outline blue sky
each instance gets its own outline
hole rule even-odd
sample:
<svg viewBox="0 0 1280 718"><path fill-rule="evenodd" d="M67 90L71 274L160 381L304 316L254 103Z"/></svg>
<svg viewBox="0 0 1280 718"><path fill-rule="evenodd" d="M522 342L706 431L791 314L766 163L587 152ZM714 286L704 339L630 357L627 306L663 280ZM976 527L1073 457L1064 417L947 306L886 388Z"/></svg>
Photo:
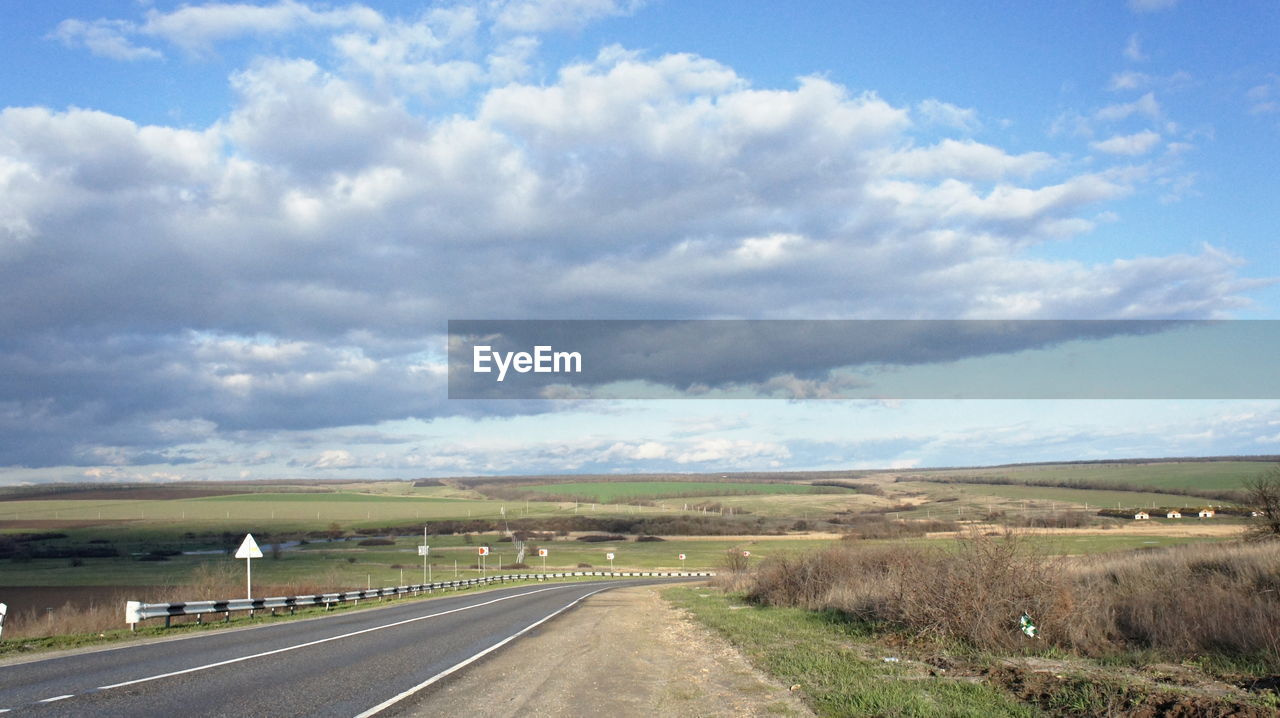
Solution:
<svg viewBox="0 0 1280 718"><path fill-rule="evenodd" d="M1273 401L769 401L461 402L445 398L443 332L449 318L999 318L1024 319L1280 318L1275 158L1280 155L1280 8L1269 2L1219 4L1171 0L1064 3L820 3L498 0L474 3L168 3L13 3L0 12L0 481L367 476L915 466L1137 456L1280 453L1280 405Z"/></svg>

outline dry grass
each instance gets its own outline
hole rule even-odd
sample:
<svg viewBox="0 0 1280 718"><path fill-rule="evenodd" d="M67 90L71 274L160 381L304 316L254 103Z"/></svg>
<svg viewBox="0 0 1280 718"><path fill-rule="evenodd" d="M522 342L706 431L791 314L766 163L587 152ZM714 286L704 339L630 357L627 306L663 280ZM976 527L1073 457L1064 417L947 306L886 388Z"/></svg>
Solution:
<svg viewBox="0 0 1280 718"><path fill-rule="evenodd" d="M29 610L13 613L6 618L3 633L4 640L17 640L62 635L100 633L121 628L124 620L124 607L127 600L141 600L145 602L172 602L188 600L224 599L244 597L246 589L244 578L238 567L201 564L190 575L186 582L166 588L159 587L141 596L135 587L95 600L87 605L78 605L68 602L52 611ZM312 581L255 585L255 597L307 595L351 589L355 587L341 588L343 582L336 571L331 571ZM197 621L194 616L172 618L173 623L178 624Z"/></svg>
<svg viewBox="0 0 1280 718"><path fill-rule="evenodd" d="M917 638L958 642L989 650L1008 651L1052 645L1086 655L1100 656L1133 649L1150 650L1182 660L1209 654L1256 657L1280 668L1280 543L1193 545L1081 559L1044 556L1016 533L993 537L973 533L947 548L899 545L863 547L846 541L815 553L774 557L764 562L749 589L749 598L765 604L836 610ZM1041 630L1041 641L1029 641L1017 628L1022 613L1031 615Z"/></svg>

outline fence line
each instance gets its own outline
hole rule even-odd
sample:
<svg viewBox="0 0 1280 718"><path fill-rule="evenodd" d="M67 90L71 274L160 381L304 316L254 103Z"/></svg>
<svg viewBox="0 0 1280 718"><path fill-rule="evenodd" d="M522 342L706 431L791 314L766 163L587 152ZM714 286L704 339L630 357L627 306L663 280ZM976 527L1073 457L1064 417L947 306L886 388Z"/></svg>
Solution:
<svg viewBox="0 0 1280 718"><path fill-rule="evenodd" d="M248 611L288 609L292 614L299 607L330 607L334 604L365 599L413 595L437 590L456 589L485 584L527 580L542 580L558 578L599 576L604 577L714 577L715 572L668 572L644 571L636 572L577 571L573 572L511 574L373 589L287 597L159 603L126 602L125 620L133 631L141 620L165 617L165 626L169 626L173 616L195 615L199 621L207 613L223 613L228 622L232 611Z"/></svg>

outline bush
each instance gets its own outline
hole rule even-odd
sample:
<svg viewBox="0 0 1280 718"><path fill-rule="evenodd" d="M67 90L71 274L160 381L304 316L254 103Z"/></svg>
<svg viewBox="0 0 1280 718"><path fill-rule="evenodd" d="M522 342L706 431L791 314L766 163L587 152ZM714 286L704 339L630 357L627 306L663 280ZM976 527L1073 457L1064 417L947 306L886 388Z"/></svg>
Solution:
<svg viewBox="0 0 1280 718"><path fill-rule="evenodd" d="M617 534L590 534L578 537L576 541L585 542L605 542L626 541L626 536Z"/></svg>
<svg viewBox="0 0 1280 718"><path fill-rule="evenodd" d="M390 546L395 545L395 541L391 539L381 538L369 538L357 542L357 546Z"/></svg>
<svg viewBox="0 0 1280 718"><path fill-rule="evenodd" d="M656 536L650 536L642 535L636 537L635 542L662 542L666 540L666 539Z"/></svg>
<svg viewBox="0 0 1280 718"><path fill-rule="evenodd" d="M1014 651L1032 646L1017 629L1018 618L1025 612L1038 624L1043 643L1089 655L1102 656L1130 650L1153 650L1179 661L1209 654L1256 657L1275 669L1280 664L1280 543L1191 545L1071 560L1040 555L1016 533L969 535L949 547L863 546L855 542L842 542L815 553L772 556L763 562L746 593L753 602L818 610L833 609L905 635L961 643L988 650Z"/></svg>

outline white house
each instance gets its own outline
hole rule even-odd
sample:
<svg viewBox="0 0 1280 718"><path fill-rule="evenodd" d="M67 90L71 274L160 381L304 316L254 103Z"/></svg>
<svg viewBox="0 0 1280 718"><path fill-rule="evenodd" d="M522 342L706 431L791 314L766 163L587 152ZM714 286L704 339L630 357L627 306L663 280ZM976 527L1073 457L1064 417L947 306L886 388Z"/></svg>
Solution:
<svg viewBox="0 0 1280 718"><path fill-rule="evenodd" d="M1141 520L1150 519L1150 514L1145 511L1138 511L1134 516L1134 520Z"/></svg>
<svg viewBox="0 0 1280 718"><path fill-rule="evenodd" d="M1178 519L1182 518L1182 514L1176 510L1169 510L1166 517L1169 519Z"/></svg>
<svg viewBox="0 0 1280 718"><path fill-rule="evenodd" d="M1204 508L1199 511L1198 516L1200 518L1211 518L1215 515L1215 511L1211 508Z"/></svg>

